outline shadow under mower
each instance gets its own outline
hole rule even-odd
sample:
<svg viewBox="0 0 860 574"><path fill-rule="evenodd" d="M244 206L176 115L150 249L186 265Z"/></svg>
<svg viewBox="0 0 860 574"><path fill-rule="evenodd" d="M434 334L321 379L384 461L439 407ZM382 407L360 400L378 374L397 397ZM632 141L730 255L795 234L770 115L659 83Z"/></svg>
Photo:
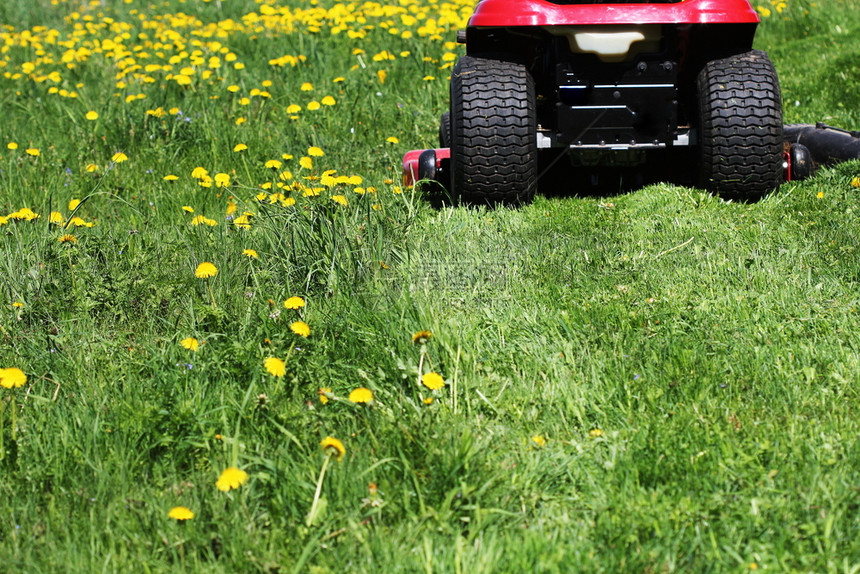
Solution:
<svg viewBox="0 0 860 574"><path fill-rule="evenodd" d="M408 151L403 160L405 185L429 179L457 204L520 204L533 200L539 181L561 187L580 180L597 186L598 180L627 178L628 187L659 180L699 186L729 199L755 200L777 188L784 181L808 176L818 164L860 157L860 134L823 126L783 126L780 90L776 72L766 53L751 48L759 17L747 0L481 0L457 40L467 47L451 73L449 111L442 115L439 131L440 149Z"/></svg>

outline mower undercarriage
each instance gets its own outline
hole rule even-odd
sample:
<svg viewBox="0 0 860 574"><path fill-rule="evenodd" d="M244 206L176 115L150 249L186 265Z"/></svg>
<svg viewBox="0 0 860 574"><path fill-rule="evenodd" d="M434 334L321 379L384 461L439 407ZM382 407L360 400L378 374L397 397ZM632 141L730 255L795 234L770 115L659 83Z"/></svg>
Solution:
<svg viewBox="0 0 860 574"><path fill-rule="evenodd" d="M545 179L552 181L546 189L557 193L560 185L575 183L587 189L613 190L634 188L651 182L662 181L694 185L693 179L681 177L663 177L673 170L662 162L664 168L655 172L652 168L643 170L637 169L648 163L648 156L631 149L627 153L603 157L572 148L572 155L558 151L540 163L538 186L543 186ZM812 124L789 124L784 126L782 181L799 181L811 177L819 168L853 160L860 160L860 131L845 130L822 123ZM451 152L449 146L431 149L409 151L403 157L403 184L410 186L421 180L437 192L448 192L451 188L450 158ZM552 176L561 161L565 172L564 181ZM540 134L536 146L543 151ZM571 187L571 191L581 191L580 187ZM676 167L675 176L680 171Z"/></svg>

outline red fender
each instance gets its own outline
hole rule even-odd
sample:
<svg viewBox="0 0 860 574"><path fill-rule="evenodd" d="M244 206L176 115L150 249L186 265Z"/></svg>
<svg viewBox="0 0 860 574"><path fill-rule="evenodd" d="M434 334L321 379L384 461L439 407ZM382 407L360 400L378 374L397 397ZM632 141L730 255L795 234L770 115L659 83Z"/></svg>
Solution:
<svg viewBox="0 0 860 574"><path fill-rule="evenodd" d="M550 26L567 25L694 24L727 24L758 23L760 18L747 0L687 0L675 3L556 4L545 0L480 0L468 23L468 27Z"/></svg>

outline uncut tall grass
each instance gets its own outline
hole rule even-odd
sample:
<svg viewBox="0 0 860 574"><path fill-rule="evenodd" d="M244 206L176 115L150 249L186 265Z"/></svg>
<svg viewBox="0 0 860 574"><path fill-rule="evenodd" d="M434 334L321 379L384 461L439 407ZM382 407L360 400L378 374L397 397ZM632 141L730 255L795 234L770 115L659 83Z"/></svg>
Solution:
<svg viewBox="0 0 860 574"><path fill-rule="evenodd" d="M758 203L727 203L696 189L660 184L627 193L595 197L577 189L552 189L520 210L432 207L425 191L400 184L403 151L436 145L439 115L446 109L449 70L463 49L453 42L473 3L418 0L378 3L220 0L92 2L12 0L0 6L0 369L22 369L27 383L0 391L0 571L425 572L856 572L860 571L858 403L858 205L860 162L825 168L809 181L788 183ZM761 2L757 48L767 50L780 73L786 122L818 122L860 130L860 5L854 0ZM247 472L247 480L225 488L224 469ZM214 264L216 275L197 277L201 262ZM176 507L187 508L194 518L177 520Z"/></svg>

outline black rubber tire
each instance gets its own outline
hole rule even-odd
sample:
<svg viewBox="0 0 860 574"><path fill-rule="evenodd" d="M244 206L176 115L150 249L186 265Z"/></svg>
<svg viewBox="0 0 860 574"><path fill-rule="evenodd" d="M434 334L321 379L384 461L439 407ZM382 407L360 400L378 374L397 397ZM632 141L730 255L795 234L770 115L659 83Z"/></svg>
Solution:
<svg viewBox="0 0 860 574"><path fill-rule="evenodd" d="M764 51L754 51L708 62L698 76L697 83L700 127L700 182L705 188L726 198L745 200L756 200L778 187L783 181L783 127L781 97L777 73Z"/></svg>
<svg viewBox="0 0 860 574"><path fill-rule="evenodd" d="M462 56L453 70L451 82L451 156L452 194L454 201L467 204L516 205L532 201L536 190L538 161L536 135L537 127L534 81L524 66L520 64L470 56Z"/></svg>
<svg viewBox="0 0 860 574"><path fill-rule="evenodd" d="M439 140L440 148L450 148L451 144L451 115L449 110L441 114L439 132Z"/></svg>

